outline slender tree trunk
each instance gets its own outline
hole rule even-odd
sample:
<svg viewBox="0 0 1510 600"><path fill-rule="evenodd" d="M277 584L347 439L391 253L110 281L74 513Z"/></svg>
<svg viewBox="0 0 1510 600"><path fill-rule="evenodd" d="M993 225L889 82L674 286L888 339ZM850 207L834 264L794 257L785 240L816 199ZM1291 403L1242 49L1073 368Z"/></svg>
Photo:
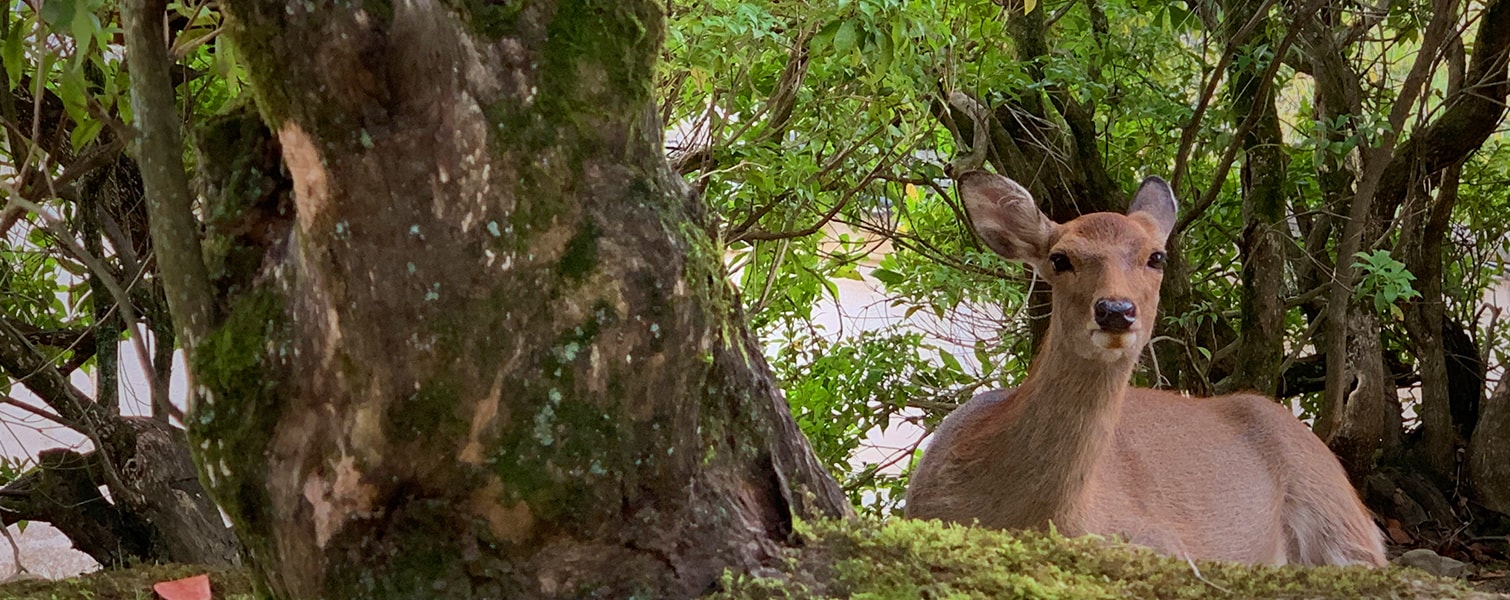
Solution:
<svg viewBox="0 0 1510 600"><path fill-rule="evenodd" d="M96 374L96 391L94 399L103 407L105 412L115 413L119 411L119 353L118 342L124 326L112 296L98 273L90 273L88 280L92 301L94 350ZM79 215L81 235L85 250L97 257L104 257L102 236L99 223L102 212L100 206L90 204L80 207Z"/></svg>
<svg viewBox="0 0 1510 600"><path fill-rule="evenodd" d="M1209 396L1216 390L1204 375L1195 348L1199 347L1205 337L1197 324L1196 328L1173 327L1155 329L1155 341L1149 343L1147 351L1157 363L1159 381L1150 381L1150 384L1186 391L1198 396ZM1194 292L1191 280L1191 267L1184 258L1180 238L1176 235L1171 237L1166 246L1168 257L1165 267L1165 277L1161 286L1161 313L1167 315L1183 315L1188 313L1193 303ZM1171 319L1160 319L1160 325L1172 323ZM1173 342L1157 339L1167 335Z"/></svg>
<svg viewBox="0 0 1510 600"><path fill-rule="evenodd" d="M1370 304L1353 297L1356 281L1355 254L1371 250L1373 241L1378 239L1398 204L1399 182L1414 170L1414 154L1427 135L1417 132L1396 152L1398 136L1418 100L1437 51L1444 47L1457 20L1458 0L1435 0L1433 16L1422 36L1422 50L1415 58L1388 117L1389 129L1383 132L1377 146L1361 145L1362 173L1348 209L1348 221L1342 226L1326 318L1327 372L1325 398L1316 420L1316 432L1340 453L1350 448L1355 451L1399 438L1399 431L1377 431L1370 429L1385 422L1371 417L1356 423L1345 423L1348 414L1376 415L1379 411L1357 404L1357 399L1373 402L1373 393L1360 397L1357 393L1384 382L1378 320ZM1482 41L1495 42L1499 20L1486 15L1480 33ZM1497 60L1491 42L1485 58ZM1392 408L1384 412L1398 413L1398 403L1391 397ZM1346 428L1346 439L1336 438ZM1361 473L1349 470L1356 478Z"/></svg>
<svg viewBox="0 0 1510 600"><path fill-rule="evenodd" d="M1442 271L1442 246L1456 199L1461 167L1455 166L1447 169L1435 198L1423 197L1419 207L1407 206L1409 211L1402 224L1400 245L1405 263L1415 278L1415 287L1422 296L1404 305L1405 324L1421 378L1420 426L1422 435L1420 449L1427 465L1439 477L1451 477L1455 469L1456 437L1453 422L1446 354L1442 336L1444 315Z"/></svg>
<svg viewBox="0 0 1510 600"><path fill-rule="evenodd" d="M1367 431L1365 423L1344 424L1347 413L1354 410L1347 387L1361 375L1370 380L1375 357L1355 354L1356 349L1378 347L1377 316L1357 302L1341 303L1350 294L1354 280L1353 253L1364 249L1363 240L1377 240L1405 198L1414 190L1424 176L1433 176L1462 161L1484 142L1502 118L1510 83L1510 2L1497 0L1486 5L1479 22L1472 54L1460 93L1450 95L1436 120L1413 131L1412 135L1391 152L1392 133L1385 133L1383 148L1364 149L1364 175L1359 184L1337 254L1337 266L1327 318L1328 373L1326 399L1316 421L1317 432L1341 453L1361 441L1394 439L1399 433ZM1434 50L1419 54L1389 120L1394 131L1399 130L1414 103L1415 92L1424 80L1425 64L1440 52L1451 53L1457 44L1454 31L1457 9L1455 0L1437 0L1433 18L1423 37L1422 47ZM1336 438L1344 428L1352 430L1345 440ZM1350 339L1354 335L1373 336L1369 339Z"/></svg>
<svg viewBox="0 0 1510 600"><path fill-rule="evenodd" d="M1384 365L1378 317L1372 306L1354 302L1348 307L1346 333L1348 342L1346 350L1349 373L1353 374L1341 406L1341 424L1327 441L1356 484L1374 469L1381 457L1395 452L1400 447L1402 430L1401 406L1396 393L1396 388Z"/></svg>
<svg viewBox="0 0 1510 600"><path fill-rule="evenodd" d="M688 597L707 591L724 569L747 570L777 558L795 516L844 515L849 507L796 428L740 315L702 208L663 159L651 83L663 25L655 2L593 3L575 0L453 4L422 0L408 3L320 5L227 1L232 37L248 62L261 113L275 134L293 184L293 224L193 355L192 368L206 395L189 420L203 474L231 517L268 589L286 598Z"/></svg>
<svg viewBox="0 0 1510 600"><path fill-rule="evenodd" d="M1244 225L1241 248L1240 334L1234 372L1218 387L1221 392L1252 390L1271 397L1277 390L1283 353L1285 317L1284 295L1278 292L1284 289L1284 253L1286 246L1286 162L1275 103L1275 87L1262 85L1266 64L1257 60L1237 61L1231 78L1232 110L1238 124L1257 110L1257 121L1241 141L1244 155L1241 171L1243 197L1242 210ZM1246 0L1228 2L1228 35L1235 37L1265 3ZM1237 51L1256 55L1271 42L1260 24L1256 34Z"/></svg>

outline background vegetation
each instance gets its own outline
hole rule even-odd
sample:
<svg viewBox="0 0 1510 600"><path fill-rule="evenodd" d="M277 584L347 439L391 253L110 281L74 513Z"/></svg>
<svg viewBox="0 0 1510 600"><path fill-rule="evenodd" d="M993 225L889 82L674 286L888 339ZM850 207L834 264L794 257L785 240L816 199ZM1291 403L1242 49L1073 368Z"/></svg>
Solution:
<svg viewBox="0 0 1510 600"><path fill-rule="evenodd" d="M1159 174L1173 181L1182 202L1176 261L1165 290L1158 335L1143 363L1142 382L1204 394L1255 388L1290 404L1335 446L1376 509L1416 534L1506 509L1501 492L1472 493L1501 487L1487 471L1471 482L1467 460L1477 424L1504 395L1490 403L1510 342L1498 308L1486 303L1486 292L1503 276L1510 244L1501 117L1504 74L1499 3L1351 2L965 2L855 0L808 6L782 2L675 2L661 89L675 162L716 208L746 304L803 428L863 510L894 513L921 429L908 429L907 442L853 457L880 428L932 424L976 390L1021 378L1043 310L1027 274L983 251L966 229L944 173L949 159L970 149L983 115L987 163L1028 185L1056 218L1122 207L1140 177ZM833 326L838 280L863 278L904 319L857 331ZM1358 198L1372 200L1354 245L1343 248ZM1328 342L1346 332L1348 340L1342 363L1330 363ZM1400 486L1428 499L1388 500ZM1505 443L1501 433L1488 433L1481 447ZM1480 94L1487 107L1470 106L1464 97ZM1327 395L1328 372L1343 387Z"/></svg>

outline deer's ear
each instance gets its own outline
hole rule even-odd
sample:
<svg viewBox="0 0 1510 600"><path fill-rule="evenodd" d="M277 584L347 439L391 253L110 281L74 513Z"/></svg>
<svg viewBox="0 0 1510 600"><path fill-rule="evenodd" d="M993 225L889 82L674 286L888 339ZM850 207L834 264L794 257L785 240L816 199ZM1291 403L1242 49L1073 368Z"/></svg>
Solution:
<svg viewBox="0 0 1510 600"><path fill-rule="evenodd" d="M1150 176L1145 179L1136 194L1128 211L1129 216L1141 213L1147 216L1157 228L1158 240L1165 242L1176 224L1177 205L1173 192L1168 183L1156 176Z"/></svg>
<svg viewBox="0 0 1510 600"><path fill-rule="evenodd" d="M1036 268L1046 257L1049 240L1055 224L1039 210L1029 192L1016 182L996 174L978 170L965 173L957 178L960 194L972 225L984 243L994 251L1010 260L1026 262Z"/></svg>

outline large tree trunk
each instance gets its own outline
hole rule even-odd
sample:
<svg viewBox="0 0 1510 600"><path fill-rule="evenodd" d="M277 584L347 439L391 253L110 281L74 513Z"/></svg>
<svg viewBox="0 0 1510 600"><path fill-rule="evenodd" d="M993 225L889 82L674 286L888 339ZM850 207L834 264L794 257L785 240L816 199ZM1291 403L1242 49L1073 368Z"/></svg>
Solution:
<svg viewBox="0 0 1510 600"><path fill-rule="evenodd" d="M204 477L233 519L266 586L287 598L686 597L705 592L725 568L748 569L775 558L795 516L844 515L850 510L836 485L814 460L744 326L701 207L665 163L650 89L663 20L654 2L592 3L564 0L462 5L424 1L370 6L227 2L233 39L247 58L261 113L276 135L293 187L292 227L271 249L262 271L220 311L226 316L195 349L191 370L205 395L189 419Z"/></svg>

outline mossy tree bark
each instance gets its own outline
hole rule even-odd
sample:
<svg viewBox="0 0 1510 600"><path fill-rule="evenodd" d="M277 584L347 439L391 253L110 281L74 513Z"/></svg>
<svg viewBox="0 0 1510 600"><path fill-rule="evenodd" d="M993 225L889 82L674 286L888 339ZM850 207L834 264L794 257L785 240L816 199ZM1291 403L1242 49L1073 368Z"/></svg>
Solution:
<svg viewBox="0 0 1510 600"><path fill-rule="evenodd" d="M1233 62L1229 82L1234 123L1240 124L1256 111L1256 120L1241 139L1243 158L1241 172L1243 229L1241 245L1240 330L1234 372L1217 386L1220 393L1251 390L1271 397L1277 392L1284 350L1285 300L1277 291L1284 289L1285 249L1290 246L1285 220L1288 212L1287 169L1273 85L1265 85L1266 62L1259 59L1263 49L1274 43L1263 24L1238 48L1238 52L1256 59ZM1234 0L1225 4L1229 16L1224 20L1229 38L1234 45L1249 21L1267 8L1262 1Z"/></svg>
<svg viewBox="0 0 1510 600"><path fill-rule="evenodd" d="M227 2L232 38L247 59L258 105L292 181L291 220L253 196L277 192L277 185L218 191L230 202L214 210L246 209L267 223L241 230L277 229L259 269L241 285L221 285L223 317L196 348L190 364L202 397L189 421L204 478L232 518L267 589L279 597L688 597L708 590L725 568L752 569L773 557L790 534L793 516L846 515L847 502L797 430L738 311L702 208L665 164L651 90L663 18L655 2L594 3L575 0L440 3ZM239 135L202 136L202 160L215 158L228 142L266 148ZM257 179L266 175L252 162L228 165Z"/></svg>

